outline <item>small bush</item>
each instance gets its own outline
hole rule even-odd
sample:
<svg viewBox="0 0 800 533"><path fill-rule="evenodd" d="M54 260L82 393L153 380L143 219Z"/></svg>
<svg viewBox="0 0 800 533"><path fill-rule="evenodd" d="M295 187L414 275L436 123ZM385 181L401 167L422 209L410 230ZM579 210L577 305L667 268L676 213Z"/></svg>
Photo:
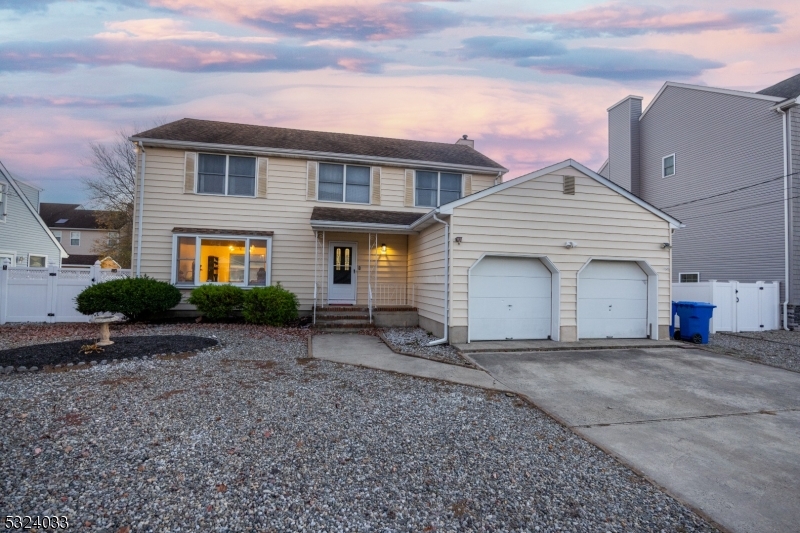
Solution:
<svg viewBox="0 0 800 533"><path fill-rule="evenodd" d="M234 311L240 308L242 304L244 296L244 291L239 287L231 285L204 285L194 289L188 301L190 304L195 305L205 318L211 321L218 321L230 318Z"/></svg>
<svg viewBox="0 0 800 533"><path fill-rule="evenodd" d="M298 318L298 309L299 305L297 297L294 293L283 288L280 283L276 286L254 288L245 294L242 310L245 320L250 323L263 324L273 326L281 326Z"/></svg>
<svg viewBox="0 0 800 533"><path fill-rule="evenodd" d="M119 313L134 321L155 313L164 312L176 306L181 301L181 293L177 288L169 283L159 281L145 276L144 277L119 279L101 283L88 287L76 297L77 309L80 313L87 315L104 312Z"/></svg>

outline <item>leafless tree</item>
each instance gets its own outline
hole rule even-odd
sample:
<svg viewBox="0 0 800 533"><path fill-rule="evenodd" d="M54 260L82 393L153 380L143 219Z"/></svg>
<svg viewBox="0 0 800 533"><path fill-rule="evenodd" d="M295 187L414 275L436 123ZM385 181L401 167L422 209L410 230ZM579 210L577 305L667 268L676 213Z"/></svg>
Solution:
<svg viewBox="0 0 800 533"><path fill-rule="evenodd" d="M130 268L132 247L133 214L135 191L137 155L134 144L127 139L139 130L135 124L132 128L120 130L113 142L90 144L92 154L85 163L94 170L94 174L81 180L93 206L106 212L97 217L99 224L110 231L120 232L118 239L98 244L93 252L99 255L112 257L124 268ZM154 121L152 127L164 124L166 120Z"/></svg>

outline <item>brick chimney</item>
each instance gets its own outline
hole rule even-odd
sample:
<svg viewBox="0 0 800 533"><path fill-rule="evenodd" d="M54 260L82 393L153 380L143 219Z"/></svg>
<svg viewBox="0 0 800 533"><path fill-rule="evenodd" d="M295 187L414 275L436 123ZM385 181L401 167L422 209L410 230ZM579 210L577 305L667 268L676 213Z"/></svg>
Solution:
<svg viewBox="0 0 800 533"><path fill-rule="evenodd" d="M456 144L462 145L466 145L474 149L474 140L470 139L468 139L468 135L464 134L461 138L456 141Z"/></svg>

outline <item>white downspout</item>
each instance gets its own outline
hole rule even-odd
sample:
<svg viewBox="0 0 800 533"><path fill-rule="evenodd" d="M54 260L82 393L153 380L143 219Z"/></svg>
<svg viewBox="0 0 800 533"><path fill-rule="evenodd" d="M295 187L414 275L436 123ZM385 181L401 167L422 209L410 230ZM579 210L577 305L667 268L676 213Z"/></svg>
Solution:
<svg viewBox="0 0 800 533"><path fill-rule="evenodd" d="M784 214L784 232L785 236L784 265L785 274L784 285L784 300L782 305L783 317L783 329L788 331L788 311L789 289L789 281L790 277L789 270L790 259L789 255L789 209L788 202L789 198L788 191L788 180L787 141L786 131L787 125L787 112L779 107L776 110L782 114L783 166L783 171L784 185L783 192Z"/></svg>
<svg viewBox="0 0 800 533"><path fill-rule="evenodd" d="M146 153L142 141L139 141L138 144L142 154L141 157L141 164L140 191L138 206L137 239L137 252L136 273L136 277L140 277L141 263L142 228L143 214L144 190L145 169Z"/></svg>
<svg viewBox="0 0 800 533"><path fill-rule="evenodd" d="M445 253L444 264L444 311L444 334L443 338L432 341L427 344L427 346L432 346L444 344L448 343L448 325L449 303L449 282L448 278L449 268L449 224L446 222L438 218L434 212L433 217L434 220L445 225L444 232Z"/></svg>
<svg viewBox="0 0 800 533"><path fill-rule="evenodd" d="M503 173L504 172L500 171L494 180L494 185L498 185L500 182Z"/></svg>

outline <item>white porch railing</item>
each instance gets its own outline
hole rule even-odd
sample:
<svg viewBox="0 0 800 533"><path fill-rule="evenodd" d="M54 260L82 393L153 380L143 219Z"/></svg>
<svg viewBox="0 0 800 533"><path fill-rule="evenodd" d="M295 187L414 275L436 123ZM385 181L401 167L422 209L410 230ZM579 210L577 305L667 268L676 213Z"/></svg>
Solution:
<svg viewBox="0 0 800 533"><path fill-rule="evenodd" d="M416 288L414 284L389 283L377 283L376 290L373 299L375 306L380 307L389 306L387 307L398 306L409 306L413 307L415 304L415 290Z"/></svg>

